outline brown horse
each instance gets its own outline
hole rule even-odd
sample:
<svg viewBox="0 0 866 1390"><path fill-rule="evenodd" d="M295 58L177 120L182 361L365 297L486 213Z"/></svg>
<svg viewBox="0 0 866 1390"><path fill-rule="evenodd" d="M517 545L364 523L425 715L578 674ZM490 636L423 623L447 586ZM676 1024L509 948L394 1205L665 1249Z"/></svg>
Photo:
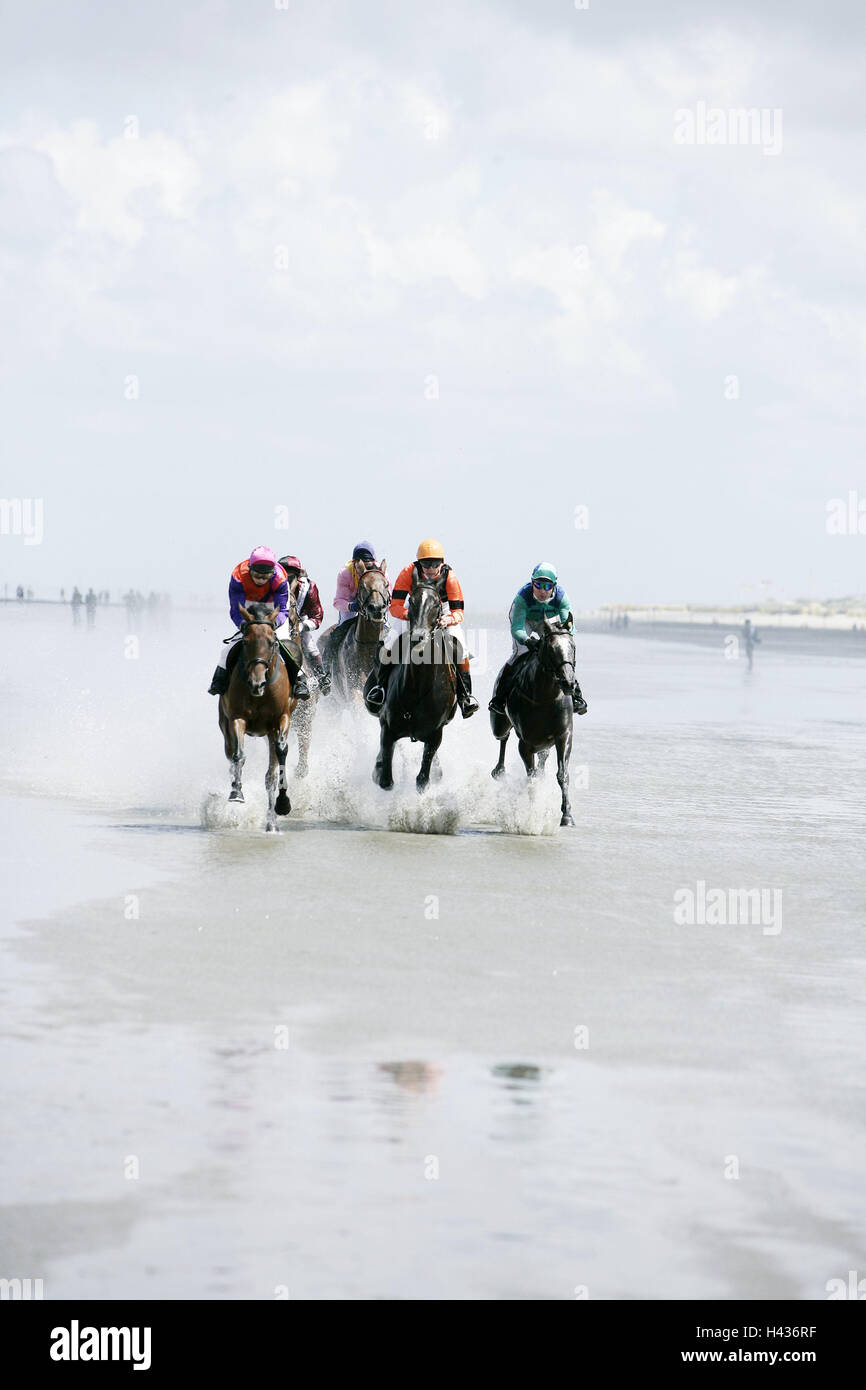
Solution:
<svg viewBox="0 0 866 1390"><path fill-rule="evenodd" d="M289 814L291 805L287 791L286 764L289 724L295 706L287 667L281 656L276 632L277 612L266 603L253 602L239 610L243 619L242 638L227 690L219 699L219 723L223 735L226 755L232 766L232 789L228 799L232 802L243 802L242 777L245 735L269 738L269 763L265 781L268 795L267 831L277 831L276 816Z"/></svg>
<svg viewBox="0 0 866 1390"><path fill-rule="evenodd" d="M367 677L372 669L383 633L391 596L387 578L385 559L378 564L369 564L359 579L357 593L358 612L354 621L347 621L329 630L323 639L323 659L332 676L333 688L344 703L362 693Z"/></svg>

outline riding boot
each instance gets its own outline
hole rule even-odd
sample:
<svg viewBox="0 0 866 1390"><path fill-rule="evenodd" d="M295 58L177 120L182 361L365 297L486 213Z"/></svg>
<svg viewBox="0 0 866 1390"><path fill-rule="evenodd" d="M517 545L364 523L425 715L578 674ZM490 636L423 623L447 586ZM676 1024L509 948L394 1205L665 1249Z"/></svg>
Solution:
<svg viewBox="0 0 866 1390"><path fill-rule="evenodd" d="M215 670L208 693L212 695L220 695L227 692L229 685L229 675L227 671L224 667L218 665Z"/></svg>
<svg viewBox="0 0 866 1390"><path fill-rule="evenodd" d="M286 644L281 642L281 650L290 678L292 689L292 697L297 700L306 700L310 698L310 693L305 674L302 667L295 658Z"/></svg>
<svg viewBox="0 0 866 1390"><path fill-rule="evenodd" d="M314 655L312 659L319 688L323 695L327 695L331 689L331 678L329 673L325 669L321 655Z"/></svg>
<svg viewBox="0 0 866 1390"><path fill-rule="evenodd" d="M573 691L573 705L575 712L579 715L584 715L587 711L588 707L586 701L582 695L579 683L575 680Z"/></svg>
<svg viewBox="0 0 866 1390"><path fill-rule="evenodd" d="M373 671L372 679L373 683L364 696L365 704L371 713L378 714L384 703L386 691L381 662L377 659Z"/></svg>
<svg viewBox="0 0 866 1390"><path fill-rule="evenodd" d="M463 671L460 667L456 667L455 672L457 687L457 696L463 719L468 718L477 711L479 707L477 699L472 695L471 678L469 671Z"/></svg>
<svg viewBox="0 0 866 1390"><path fill-rule="evenodd" d="M506 703L511 687L514 671L514 664L507 661L500 671L495 684L493 694L488 706L489 711L498 714L506 714Z"/></svg>

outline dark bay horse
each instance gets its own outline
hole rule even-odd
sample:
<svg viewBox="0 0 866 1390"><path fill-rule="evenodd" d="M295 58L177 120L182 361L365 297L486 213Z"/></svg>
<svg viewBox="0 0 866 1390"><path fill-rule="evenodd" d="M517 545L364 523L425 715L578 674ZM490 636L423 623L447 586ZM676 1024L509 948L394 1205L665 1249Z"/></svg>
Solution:
<svg viewBox="0 0 866 1390"><path fill-rule="evenodd" d="M504 773L506 746L513 725L518 737L518 749L530 778L543 769L550 748L555 746L557 754L557 777L562 793L560 826L573 826L568 790L574 716L572 694L575 675L575 647L572 624L562 625L556 618L545 618L540 643L523 658L515 675L506 703L507 715L490 711L491 728L500 745L500 757L491 775L496 778ZM536 752L539 756L538 769L535 763Z"/></svg>
<svg viewBox="0 0 866 1390"><path fill-rule="evenodd" d="M379 564L369 564L359 579L357 594L358 612L354 621L347 621L333 628L324 638L322 654L325 666L330 672L334 690L340 700L347 702L362 692L366 679L373 667L378 647L382 637L391 596L386 573L386 562L384 558Z"/></svg>
<svg viewBox="0 0 866 1390"><path fill-rule="evenodd" d="M265 781L268 795L267 831L277 831L276 816L289 814L291 809L285 769L290 719L297 702L293 699L288 670L280 654L276 630L277 613L268 603L252 602L239 610L243 619L242 638L231 674L228 690L219 699L219 724L223 734L226 756L232 764L232 788L228 801L243 802L242 777L245 735L269 738L269 763Z"/></svg>
<svg viewBox="0 0 866 1390"><path fill-rule="evenodd" d="M438 769L434 760L442 739L445 725L453 718L457 707L452 642L447 630L439 626L443 604L435 586L415 580L410 594L408 610L408 628L394 644L391 655L392 669L388 677L385 699L380 712L380 748L372 778L385 790L393 787L392 765L394 745L401 737L423 742L424 750L416 784L419 791L426 790L433 768L434 777Z"/></svg>

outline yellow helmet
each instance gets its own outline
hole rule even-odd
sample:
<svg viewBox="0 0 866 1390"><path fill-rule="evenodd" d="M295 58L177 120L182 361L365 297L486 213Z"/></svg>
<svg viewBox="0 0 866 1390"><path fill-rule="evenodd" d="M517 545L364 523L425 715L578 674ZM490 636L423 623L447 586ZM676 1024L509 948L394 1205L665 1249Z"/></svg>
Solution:
<svg viewBox="0 0 866 1390"><path fill-rule="evenodd" d="M417 549L416 560L432 559L436 559L440 560L444 559L444 551L442 546L436 539L428 538L421 542Z"/></svg>

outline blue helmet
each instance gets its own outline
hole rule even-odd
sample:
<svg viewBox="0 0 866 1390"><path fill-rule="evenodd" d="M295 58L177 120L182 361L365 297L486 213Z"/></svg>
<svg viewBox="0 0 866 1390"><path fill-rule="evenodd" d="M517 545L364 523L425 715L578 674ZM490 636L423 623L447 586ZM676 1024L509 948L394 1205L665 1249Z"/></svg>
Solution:
<svg viewBox="0 0 866 1390"><path fill-rule="evenodd" d="M371 560L375 560L375 548L369 543L364 541L356 544L353 550L352 557L353 561L369 558Z"/></svg>

